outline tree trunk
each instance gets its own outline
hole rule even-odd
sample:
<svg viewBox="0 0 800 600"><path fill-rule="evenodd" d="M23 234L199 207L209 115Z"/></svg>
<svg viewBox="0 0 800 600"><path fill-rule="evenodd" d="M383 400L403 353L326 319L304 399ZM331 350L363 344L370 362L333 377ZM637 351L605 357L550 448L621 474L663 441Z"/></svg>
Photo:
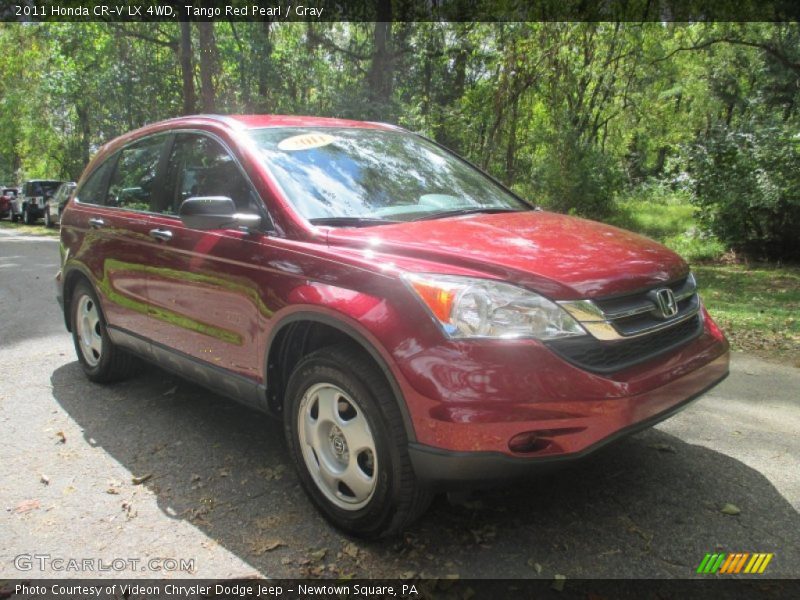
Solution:
<svg viewBox="0 0 800 600"><path fill-rule="evenodd" d="M268 96L269 92L268 83L272 46L270 35L270 21L265 20L261 22L261 35L257 44L258 50L257 60L258 70L258 82L257 86L258 94L258 100L257 104L258 108L268 109Z"/></svg>
<svg viewBox="0 0 800 600"><path fill-rule="evenodd" d="M367 76L370 97L373 101L384 107L388 105L391 99L393 79L393 59L391 47L392 43L392 11L391 0L379 0L377 8L377 21L374 27L374 47L371 64Z"/></svg>
<svg viewBox="0 0 800 600"><path fill-rule="evenodd" d="M79 124L81 147L81 164L85 166L89 163L90 155L91 131L91 127L89 117L89 109L84 105L78 105L76 108Z"/></svg>
<svg viewBox="0 0 800 600"><path fill-rule="evenodd" d="M191 23L182 21L180 25L179 59L181 70L183 86L183 114L191 114L195 112L196 99L195 94L192 52L191 27Z"/></svg>
<svg viewBox="0 0 800 600"><path fill-rule="evenodd" d="M217 49L214 31L214 22L197 22L199 36L198 36L200 55L200 74L202 110L207 113L213 113L216 109L216 93L214 79L217 72Z"/></svg>
<svg viewBox="0 0 800 600"><path fill-rule="evenodd" d="M515 162L517 147L517 135L519 96L514 96L513 103L511 109L510 129L506 152L506 174L505 181L506 185L510 186L514 183L516 166Z"/></svg>

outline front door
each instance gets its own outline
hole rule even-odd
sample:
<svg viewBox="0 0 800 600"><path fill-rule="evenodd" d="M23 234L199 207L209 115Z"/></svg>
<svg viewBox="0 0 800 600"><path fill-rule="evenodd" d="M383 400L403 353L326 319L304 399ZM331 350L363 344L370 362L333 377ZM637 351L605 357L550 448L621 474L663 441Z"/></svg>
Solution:
<svg viewBox="0 0 800 600"><path fill-rule="evenodd" d="M263 320L269 316L257 283L264 277L258 235L232 229L201 231L185 227L177 216L180 203L190 196L227 196L234 200L240 212L257 212L261 202L233 155L219 140L201 133L178 133L165 166L164 192L161 205L153 207L150 222L151 249L149 254L148 300L151 318L145 335L153 341L154 351L160 348L176 350L184 357L164 355L165 360L176 360L175 366L186 372L187 358L199 366L192 374L217 388L223 383L232 395L243 396L236 381L205 366L218 367L239 376L239 383L246 380L255 385L263 377Z"/></svg>

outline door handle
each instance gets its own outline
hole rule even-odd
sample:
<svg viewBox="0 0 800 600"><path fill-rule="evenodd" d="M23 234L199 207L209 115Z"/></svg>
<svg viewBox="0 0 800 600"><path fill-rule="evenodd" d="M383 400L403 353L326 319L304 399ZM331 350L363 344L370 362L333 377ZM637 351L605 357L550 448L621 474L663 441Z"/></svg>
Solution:
<svg viewBox="0 0 800 600"><path fill-rule="evenodd" d="M170 241L173 236L172 232L169 230L156 228L149 231L149 235L154 238L160 240L165 241Z"/></svg>
<svg viewBox="0 0 800 600"><path fill-rule="evenodd" d="M88 222L91 228L96 229L97 229L101 228L105 226L105 222L100 218L89 218Z"/></svg>

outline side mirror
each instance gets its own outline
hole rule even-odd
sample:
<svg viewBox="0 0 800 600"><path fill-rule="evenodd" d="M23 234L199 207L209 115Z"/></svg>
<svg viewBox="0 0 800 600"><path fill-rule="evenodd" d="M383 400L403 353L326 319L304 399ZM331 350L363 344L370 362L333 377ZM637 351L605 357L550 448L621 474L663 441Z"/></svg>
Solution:
<svg viewBox="0 0 800 600"><path fill-rule="evenodd" d="M225 228L246 227L251 228L260 226L262 220L260 215L247 213L237 213L235 204L231 198L222 196L210 196L206 197L190 197L183 201L179 208L179 216L184 225L191 228L203 230L208 230Z"/></svg>

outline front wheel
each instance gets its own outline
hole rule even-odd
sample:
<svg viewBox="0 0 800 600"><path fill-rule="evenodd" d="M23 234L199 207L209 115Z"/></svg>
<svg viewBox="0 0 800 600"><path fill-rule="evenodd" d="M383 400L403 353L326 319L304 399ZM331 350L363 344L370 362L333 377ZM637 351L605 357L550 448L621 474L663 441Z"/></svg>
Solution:
<svg viewBox="0 0 800 600"><path fill-rule="evenodd" d="M23 209L23 223L27 225L31 225L33 222L32 216L29 209L27 207Z"/></svg>
<svg viewBox="0 0 800 600"><path fill-rule="evenodd" d="M284 411L287 442L305 491L329 521L350 534L368 538L377 538L397 533L423 512L429 503L431 494L420 486L413 472L407 450L408 443L401 415L383 373L361 352L351 345L345 344L322 349L306 357L297 365L288 382Z"/></svg>
<svg viewBox="0 0 800 600"><path fill-rule="evenodd" d="M109 337L104 316L96 295L87 282L83 281L76 285L71 302L71 320L73 340L79 361L87 377L92 381L100 383L107 383L124 379L134 374L139 368L139 360L114 344Z"/></svg>

